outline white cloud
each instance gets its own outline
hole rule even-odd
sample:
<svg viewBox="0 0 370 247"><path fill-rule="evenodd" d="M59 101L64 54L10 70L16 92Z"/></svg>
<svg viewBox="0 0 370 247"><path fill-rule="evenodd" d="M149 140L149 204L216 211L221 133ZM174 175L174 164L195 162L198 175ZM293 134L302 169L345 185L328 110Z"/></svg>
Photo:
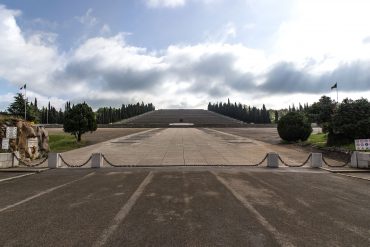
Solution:
<svg viewBox="0 0 370 247"><path fill-rule="evenodd" d="M162 7L171 8L183 6L186 4L186 0L146 0L146 3L149 7L156 8Z"/></svg>
<svg viewBox="0 0 370 247"><path fill-rule="evenodd" d="M95 26L99 22L97 18L96 17L92 15L93 10L90 8L89 8L84 15L74 17L82 24L91 27Z"/></svg>
<svg viewBox="0 0 370 247"><path fill-rule="evenodd" d="M192 1L193 2L198 3L200 2L206 5L208 5L223 1L224 0L145 0L146 5L151 8L171 8L182 7Z"/></svg>
<svg viewBox="0 0 370 247"><path fill-rule="evenodd" d="M318 47L323 53L316 53L314 39L305 33L310 31L311 23L305 20L304 16L293 19L281 26L278 33L278 47L273 54L268 54L262 50L252 49L243 44L228 44L227 39L237 36L237 29L233 23L227 23L220 32L221 39L190 45L172 45L160 51L149 51L144 47L138 47L126 43L124 33L105 37L93 37L85 40L75 49L66 54L59 51L52 34L39 32L27 38L16 23L16 18L20 13L0 6L0 77L17 85L23 85L26 81L31 97L37 96L41 105L50 95L56 104L62 105L64 100L81 101L85 100L95 107L106 105L117 105L139 101L153 102L158 108L175 107L206 107L208 101L225 100L229 97L234 100L259 106L264 102L270 107L279 107L286 106L288 102L310 102L329 90L330 86L324 84L338 78L342 79L339 83L340 87L352 92L357 97L356 91L370 91L370 87L368 83L370 66L370 53L354 55L346 51L339 52L323 42L324 47ZM362 47L367 45L363 43L366 33L362 31L355 35ZM346 43L341 41L339 48L351 48ZM303 42L306 38L310 40L301 47L301 42L295 47L297 41ZM322 66L331 62L332 66ZM302 40L301 35L307 35ZM328 53L328 57L321 56ZM301 23L303 31L299 28Z"/></svg>

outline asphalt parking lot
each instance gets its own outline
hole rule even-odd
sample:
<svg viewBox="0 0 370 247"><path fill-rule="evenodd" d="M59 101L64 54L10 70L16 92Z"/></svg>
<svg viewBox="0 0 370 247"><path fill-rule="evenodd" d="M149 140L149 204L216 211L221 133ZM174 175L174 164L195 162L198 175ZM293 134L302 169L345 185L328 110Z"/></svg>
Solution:
<svg viewBox="0 0 370 247"><path fill-rule="evenodd" d="M21 178L0 182L0 244L6 246L212 246L370 246L370 241L370 182L338 175L321 170L306 168L288 168L270 169L262 167L228 168L194 167L166 168L151 169L135 168L70 169L51 170Z"/></svg>

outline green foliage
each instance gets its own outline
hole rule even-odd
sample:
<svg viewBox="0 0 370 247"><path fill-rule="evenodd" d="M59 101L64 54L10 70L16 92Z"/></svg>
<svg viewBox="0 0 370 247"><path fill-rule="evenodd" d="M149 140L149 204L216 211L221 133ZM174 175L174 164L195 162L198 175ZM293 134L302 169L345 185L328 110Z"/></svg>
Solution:
<svg viewBox="0 0 370 247"><path fill-rule="evenodd" d="M50 135L49 136L49 142L50 150L53 152L63 152L71 150L85 146L87 144L83 141L77 143L75 137L72 136L67 134L52 134Z"/></svg>
<svg viewBox="0 0 370 247"><path fill-rule="evenodd" d="M367 99L361 99L353 101L349 99L345 99L338 107L334 114L333 114L331 123L329 128L328 145L348 144L354 141L354 139L365 139L370 138L370 104Z"/></svg>
<svg viewBox="0 0 370 247"><path fill-rule="evenodd" d="M22 94L18 93L14 98L14 101L7 109L10 114L15 116L24 118L25 108L25 100ZM26 113L27 119L25 120L30 121L39 122L39 118L37 106L35 107L34 103L29 104L29 102L27 102L26 109L27 115Z"/></svg>
<svg viewBox="0 0 370 247"><path fill-rule="evenodd" d="M306 141L310 135L312 131L312 128L307 118L302 114L298 112L290 112L284 116L280 118L277 129L280 137L284 140L287 141L296 141L300 140L302 141Z"/></svg>
<svg viewBox="0 0 370 247"><path fill-rule="evenodd" d="M324 127L323 130L326 134L327 130L325 124L329 123L336 107L336 102L332 100L331 99L331 98L326 96L322 96L319 101L312 104L306 111L307 114L311 122L315 122Z"/></svg>
<svg viewBox="0 0 370 247"><path fill-rule="evenodd" d="M208 109L209 111L213 111L221 114L227 116L249 123L271 123L270 114L268 110L267 111L265 105L263 105L262 109L258 109L258 108L235 103L234 104L230 103L230 100L228 100L228 103L221 103L223 102L213 104L209 103L208 105Z"/></svg>
<svg viewBox="0 0 370 247"><path fill-rule="evenodd" d="M329 134L323 133L318 133L316 134L311 134L308 139L307 142L308 144L312 144L312 145L320 147L325 147L327 142L327 135Z"/></svg>
<svg viewBox="0 0 370 247"><path fill-rule="evenodd" d="M81 103L83 104L78 104L74 106L69 110L65 113L65 117L63 127L65 132L71 133L71 134L75 136L78 142L80 142L82 134L83 134L90 131L91 132L95 131L97 129L97 125L95 115L91 108L85 103Z"/></svg>
<svg viewBox="0 0 370 247"><path fill-rule="evenodd" d="M97 123L100 124L107 124L119 121L123 119L129 118L132 117L145 113L145 112L154 111L155 109L154 105L151 103L147 104L142 103L132 104L127 104L129 105L122 104L121 108L104 107L97 110Z"/></svg>

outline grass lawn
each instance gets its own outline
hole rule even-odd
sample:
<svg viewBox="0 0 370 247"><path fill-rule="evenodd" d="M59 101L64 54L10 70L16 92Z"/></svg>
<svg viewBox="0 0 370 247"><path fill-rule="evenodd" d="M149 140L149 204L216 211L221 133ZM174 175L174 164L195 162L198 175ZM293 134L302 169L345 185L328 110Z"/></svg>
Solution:
<svg viewBox="0 0 370 247"><path fill-rule="evenodd" d="M327 134L322 133L318 133L316 134L311 134L310 136L306 142L307 144L318 147L329 147L326 145L327 139ZM351 151L355 151L355 146L353 142L352 144L350 144L339 146L339 147L350 150Z"/></svg>
<svg viewBox="0 0 370 247"><path fill-rule="evenodd" d="M78 148L85 146L86 146L86 141L82 141L78 144L75 138L75 137L67 133L59 133L57 134L50 134L49 137L49 144L51 152L63 152Z"/></svg>

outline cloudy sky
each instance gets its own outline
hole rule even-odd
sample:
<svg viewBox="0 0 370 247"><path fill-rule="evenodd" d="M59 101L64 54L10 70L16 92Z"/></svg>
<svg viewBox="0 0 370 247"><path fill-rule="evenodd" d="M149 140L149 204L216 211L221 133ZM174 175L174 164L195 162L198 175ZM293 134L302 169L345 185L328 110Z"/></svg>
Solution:
<svg viewBox="0 0 370 247"><path fill-rule="evenodd" d="M264 102L268 108L281 108L293 103L312 103L325 94L336 99L336 93L329 88L338 81L339 100L346 98L370 98L370 1L366 0L148 0L72 0L0 0L0 111L5 109L23 84L27 83L27 95L31 100L36 96L43 105L49 100L60 108L67 99L73 102L86 101L95 108L108 105L117 106L123 103L133 103L138 101L153 102L157 108L205 108L209 101L231 100L250 105L261 106Z"/></svg>

